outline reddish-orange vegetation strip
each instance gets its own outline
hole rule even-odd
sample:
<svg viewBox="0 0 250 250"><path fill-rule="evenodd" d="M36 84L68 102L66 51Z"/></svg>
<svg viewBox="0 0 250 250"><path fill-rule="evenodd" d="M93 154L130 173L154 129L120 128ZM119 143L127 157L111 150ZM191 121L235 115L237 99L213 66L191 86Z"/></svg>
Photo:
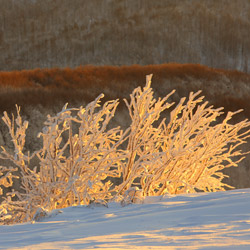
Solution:
<svg viewBox="0 0 250 250"><path fill-rule="evenodd" d="M82 66L73 69L69 68L59 69L61 68L27 70L7 72L0 72L0 112L4 110L10 111L14 109L16 103L21 106L34 105L40 104L45 106L49 106L59 102L61 103L69 102L73 104L80 100L90 101L103 91L107 99L124 98L128 98L133 89L139 85L144 85L146 75L153 73L153 88L158 90L161 95L167 94L160 91L165 81L169 81L172 83L163 91L170 91L175 87L180 96L187 96L190 91L196 91L201 88L203 93L209 101L217 106L223 106L227 110L234 110L244 108L245 115L250 116L249 92L242 90L243 84L250 86L250 74L234 71L211 68L197 64L182 64L171 63L167 64L142 66L138 65L124 66L94 66L90 65ZM225 95L220 89L223 77L227 77L231 90ZM196 85L191 82L197 80L203 83Z"/></svg>
<svg viewBox="0 0 250 250"><path fill-rule="evenodd" d="M94 66L90 65L77 67L73 69L69 68L59 69L60 68L27 70L6 72L0 72L0 86L6 86L15 88L32 87L41 87L52 88L56 87L73 88L73 87L80 88L84 88L90 84L103 85L101 86L109 85L110 83L115 81L120 82L127 82L132 79L140 82L144 82L145 76L147 74L153 73L156 80L180 78L192 77L207 80L218 80L222 73L231 79L247 81L250 81L250 75L242 72L218 69L211 68L197 64L181 64L169 63L171 64L152 65L142 66L138 65L126 66Z"/></svg>

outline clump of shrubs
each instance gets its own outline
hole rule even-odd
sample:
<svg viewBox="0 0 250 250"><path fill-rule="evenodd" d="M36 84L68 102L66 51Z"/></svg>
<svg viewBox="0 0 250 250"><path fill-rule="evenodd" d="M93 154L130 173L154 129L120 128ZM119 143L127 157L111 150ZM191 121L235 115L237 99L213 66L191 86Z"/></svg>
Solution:
<svg viewBox="0 0 250 250"><path fill-rule="evenodd" d="M38 137L42 138L43 144L42 148L31 155L24 153L25 139L28 122L21 119L19 106L17 109L17 117L11 119L5 111L2 119L9 129L14 147L14 153L9 152L3 147L0 155L1 159L10 161L12 166L0 166L0 192L5 188L13 186L13 178L21 178L21 189L7 193L0 205L0 224L12 224L32 221L55 209L78 205L87 205L95 203L105 204L110 201L119 201L123 204L142 201L143 197L195 192L211 192L223 190L230 187L222 182L225 176L220 170L237 165L243 159L245 154L239 148L250 135L250 122L245 120L235 124L230 123L232 116L239 112L229 112L221 123L217 120L223 113L223 108L214 108L203 101L204 97L200 95L200 91L196 93L191 92L188 99L182 98L176 106L168 101L174 91L163 98L155 99L151 84L152 75L148 75L144 89L136 88L130 96L130 101L125 100L131 119L131 125L125 131L118 127L110 128L110 121L115 114L118 104L118 100L108 101L101 105L102 94L85 107L75 108L67 108L66 104L60 113L53 117L49 115L44 127ZM40 164L33 168L30 162L35 156Z"/></svg>

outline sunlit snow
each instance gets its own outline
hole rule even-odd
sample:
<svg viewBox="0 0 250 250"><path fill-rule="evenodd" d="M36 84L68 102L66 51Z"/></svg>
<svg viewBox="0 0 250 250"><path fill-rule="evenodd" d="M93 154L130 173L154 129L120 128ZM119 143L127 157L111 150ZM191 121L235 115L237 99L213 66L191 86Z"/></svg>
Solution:
<svg viewBox="0 0 250 250"><path fill-rule="evenodd" d="M106 207L102 206L98 207L76 206L54 211L49 217L43 219L39 222L6 226L0 226L0 249L90 249L94 248L105 249L250 249L250 189L237 190L212 193L202 193L156 197L148 197L143 204L131 204L123 207L118 203L111 203Z"/></svg>

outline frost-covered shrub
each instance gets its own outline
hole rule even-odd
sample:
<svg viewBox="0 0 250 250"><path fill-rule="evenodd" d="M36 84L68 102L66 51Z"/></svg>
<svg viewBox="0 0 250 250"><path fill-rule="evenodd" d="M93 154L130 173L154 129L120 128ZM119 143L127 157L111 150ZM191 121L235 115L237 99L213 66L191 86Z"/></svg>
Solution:
<svg viewBox="0 0 250 250"><path fill-rule="evenodd" d="M0 166L0 195L3 195L3 186L7 188L10 187L12 187L13 183L13 178L20 178L13 173L18 170L17 169L17 168L10 167Z"/></svg>
<svg viewBox="0 0 250 250"><path fill-rule="evenodd" d="M223 121L219 123L218 119L223 113L221 108L216 109L203 102L204 97L199 96L200 92L190 94L188 100L183 97L174 108L174 104L167 101L174 91L163 98L155 99L151 86L151 75L148 75L145 88L136 88L132 93L129 101L125 100L131 119L131 126L124 131L118 127L110 128L110 120L114 115L119 100L105 102L100 106L102 94L84 108L67 108L67 104L54 118L49 115L42 132L38 135L43 141L43 147L31 155L24 153L25 138L28 121L23 122L17 107L17 119L10 119L5 111L3 120L8 127L14 146L14 154L9 153L3 146L0 158L9 160L13 163L13 167L0 167L0 185L9 188L12 184L13 172L18 169L21 180L21 190L14 190L6 195L0 206L0 223L5 224L30 221L40 217L54 209L77 205L86 205L94 203L105 203L111 200L119 200L124 205L133 202L141 202L145 196L183 193L201 191L208 192L222 190L229 186L222 182L225 175L220 171L226 167L235 166L244 158L244 154L238 148L250 135L250 122L246 120L233 125L229 122L233 115L239 112L229 112ZM30 161L33 157L37 157L39 164L35 168L31 168ZM171 108L166 118L166 110Z"/></svg>
<svg viewBox="0 0 250 250"><path fill-rule="evenodd" d="M234 125L230 124L229 122L233 115L239 112L229 112L222 123L215 123L222 114L223 108L215 109L206 102L203 102L204 96L199 97L200 91L196 93L190 93L189 98L185 103L186 98L182 98L179 103L171 112L169 120L160 117L160 113L172 106L167 100L174 92L172 92L164 98L157 100L153 98L153 92L150 87L151 79L151 75L147 77L147 83L143 90L140 87L135 89L131 95L131 100L129 104L125 99L131 119L131 125L128 136L127 153L126 160L122 166L123 183L117 187L118 194L122 194L131 187L136 186L140 188L143 196L156 195L161 195L167 193L173 194L190 192L203 191L207 192L223 190L230 186L222 182L223 178L227 176L222 173L221 170L228 167L235 166L243 159L244 154L238 148L249 136L249 129L250 123L246 120ZM156 127L156 121L159 123Z"/></svg>
<svg viewBox="0 0 250 250"><path fill-rule="evenodd" d="M8 158L18 167L22 177L21 188L25 191L12 193L2 205L5 213L14 220L18 216L17 221L28 221L32 219L39 209L50 211L53 209L94 202L105 202L111 198L112 184L107 178L114 178L119 176L118 167L119 161L123 154L117 148L121 143L123 139L122 132L119 128L106 129L110 120L114 115L115 110L118 104L118 100L106 102L100 109L99 106L100 100L104 95L100 95L96 100L92 102L85 108L81 107L78 109L67 109L67 105L54 117L48 116L44 129L38 136L42 138L43 146L40 150L33 154L38 157L40 164L32 170L29 166L30 157L23 154L23 149L25 141L25 133L28 123L22 121L18 109L18 116L15 121L17 126L15 130L14 119L11 121L5 112L3 119L9 129L15 148L15 154L11 155L3 147L2 158ZM19 206L21 200L24 211L20 211ZM15 196L18 200L16 201L10 198ZM6 208L7 204L12 205Z"/></svg>

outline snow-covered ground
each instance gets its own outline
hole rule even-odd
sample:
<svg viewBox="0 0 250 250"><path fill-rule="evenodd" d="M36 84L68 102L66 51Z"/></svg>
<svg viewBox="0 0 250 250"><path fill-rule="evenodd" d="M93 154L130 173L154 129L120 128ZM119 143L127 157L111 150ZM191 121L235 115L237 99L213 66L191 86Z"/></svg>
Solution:
<svg viewBox="0 0 250 250"><path fill-rule="evenodd" d="M123 207L117 203L111 203L108 207L89 207L83 206L71 207L58 211L54 211L51 216L33 224L21 224L9 226L0 226L0 249L90 249L94 248L105 249L250 249L250 189L243 189L230 191L213 193L205 193L147 198L144 204L133 204Z"/></svg>

